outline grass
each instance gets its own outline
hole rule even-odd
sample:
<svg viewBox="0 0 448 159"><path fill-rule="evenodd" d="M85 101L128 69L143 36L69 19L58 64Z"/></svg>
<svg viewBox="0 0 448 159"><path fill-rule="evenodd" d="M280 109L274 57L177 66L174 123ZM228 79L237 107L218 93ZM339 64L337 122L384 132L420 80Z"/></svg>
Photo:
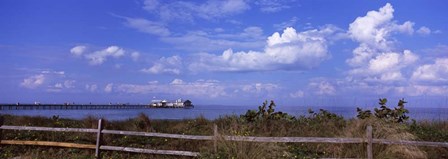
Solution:
<svg viewBox="0 0 448 159"><path fill-rule="evenodd" d="M137 118L120 121L105 121L105 129L181 134L200 135L213 135L213 124L218 124L219 133L223 135L250 136L333 137L364 137L366 125L372 125L374 129L374 138L412 140L448 142L448 121L426 121L403 123L389 123L374 118L360 119L345 119L336 115L319 116L319 114L297 117L292 120L262 120L254 122L247 122L244 118L237 116L224 116L214 120L208 120L201 116L195 119L175 120L153 120L141 113ZM108 145L167 150L179 150L201 152L200 158L308 158L334 157L365 158L366 145L360 144L272 143L264 143L219 141L217 154L213 148L213 141L202 141L164 138L117 135L110 135L104 134L104 144ZM94 150L89 150L47 147L7 145L2 145L0 158L11 158L19 156L23 158L93 158ZM56 116L51 118L3 115L5 125L60 127L85 128L97 128L98 118L89 116L82 120L62 119ZM20 131L4 130L2 139L11 140L33 140L67 142L90 144L95 144L95 134L79 133L46 132L38 131ZM378 158L447 158L448 148L420 147L396 145L378 145L374 144L374 156ZM153 155L108 151L104 151L103 158L190 158L165 155Z"/></svg>

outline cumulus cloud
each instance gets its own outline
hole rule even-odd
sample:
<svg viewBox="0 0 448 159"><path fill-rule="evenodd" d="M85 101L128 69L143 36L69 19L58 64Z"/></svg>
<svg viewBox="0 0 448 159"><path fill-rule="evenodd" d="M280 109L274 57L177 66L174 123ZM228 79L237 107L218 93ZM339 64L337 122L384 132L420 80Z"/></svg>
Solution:
<svg viewBox="0 0 448 159"><path fill-rule="evenodd" d="M184 84L184 81L180 79L175 79L169 84L176 85Z"/></svg>
<svg viewBox="0 0 448 159"><path fill-rule="evenodd" d="M88 59L90 64L93 65L99 65L103 63L110 57L118 58L122 57L125 53L125 50L117 46L110 46L100 51L96 51L90 54L86 54L84 58Z"/></svg>
<svg viewBox="0 0 448 159"><path fill-rule="evenodd" d="M304 93L305 94L303 91L299 90L298 91L291 93L288 95L292 98L300 98L304 97Z"/></svg>
<svg viewBox="0 0 448 159"><path fill-rule="evenodd" d="M190 82L191 81L185 81L181 79L173 79L172 81L165 83L160 82L156 81L151 81L145 84L120 84L114 85L114 91L119 92L133 94L164 94L186 96L199 97L203 98L208 97L212 98L225 97L253 95L260 96L266 96L270 94L275 91L279 90L279 86L275 84L269 83L256 83L248 84L224 83L220 81L216 80L204 80L202 79Z"/></svg>
<svg viewBox="0 0 448 159"><path fill-rule="evenodd" d="M421 35L425 35L423 36L431 34L431 30L427 27L423 26L419 28L416 32Z"/></svg>
<svg viewBox="0 0 448 159"><path fill-rule="evenodd" d="M65 80L64 83L64 87L67 88L73 88L76 86L74 85L76 81L74 80Z"/></svg>
<svg viewBox="0 0 448 159"><path fill-rule="evenodd" d="M108 93L112 92L113 87L113 83L110 83L106 85L104 89L105 92Z"/></svg>
<svg viewBox="0 0 448 159"><path fill-rule="evenodd" d="M309 83L309 86L313 91L314 89L314 93L318 95L332 95L336 94L336 90L334 86L330 83L326 81L318 81L320 82L314 81Z"/></svg>
<svg viewBox="0 0 448 159"><path fill-rule="evenodd" d="M364 66L360 66L351 70L350 70L349 74L353 76L360 77L368 81L383 82L405 80L401 72L402 69L412 65L416 61L420 58L417 55L406 49L403 53L398 53L392 52L386 53L382 53L369 60Z"/></svg>
<svg viewBox="0 0 448 159"><path fill-rule="evenodd" d="M39 74L39 75L30 76L30 77L24 79L20 84L20 86L27 88L32 89L36 88L43 84L46 78L45 77L43 74Z"/></svg>
<svg viewBox="0 0 448 159"><path fill-rule="evenodd" d="M96 84L86 84L85 87L86 90L92 92L94 92L98 89L98 85Z"/></svg>
<svg viewBox="0 0 448 159"><path fill-rule="evenodd" d="M268 93L273 91L279 88L279 86L275 84L269 83L254 83L256 84L243 85L241 90L245 92L254 93L258 93L256 94L263 93Z"/></svg>
<svg viewBox="0 0 448 159"><path fill-rule="evenodd" d="M356 18L353 23L350 24L348 32L349 37L355 41L359 42L359 46L353 50L353 57L345 61L353 68L349 72L350 78L361 78L361 80L380 82L398 81L404 79L402 72L406 67L410 66L420 58L409 50L399 51L393 51L395 50L393 46L395 42L390 36L394 33L402 33L413 34L413 22L408 21L402 24L397 24L397 22L393 20L393 16L394 8L388 3L377 11L369 11L365 16Z"/></svg>
<svg viewBox="0 0 448 159"><path fill-rule="evenodd" d="M62 89L63 87L62 83L57 83L53 86L56 88Z"/></svg>
<svg viewBox="0 0 448 159"><path fill-rule="evenodd" d="M398 32L412 34L414 31L413 27L414 23L409 21L402 24L398 24L394 21L392 21L393 17L394 10L391 4L387 3L386 5L379 9L379 11L369 11L365 16L356 18L355 21L350 24L348 32L352 39L359 42L378 49L388 49L392 43L389 39L392 32Z"/></svg>
<svg viewBox="0 0 448 159"><path fill-rule="evenodd" d="M150 82L147 84L140 85L134 84L121 84L116 87L117 91L127 93L145 94L152 93L162 93L180 95L187 96L208 97L217 98L215 97L227 96L226 90L225 92L226 87L218 81L214 80L199 80L192 82L185 82L180 79L174 79L171 83L167 84L161 84L157 82Z"/></svg>
<svg viewBox="0 0 448 159"><path fill-rule="evenodd" d="M199 18L209 20L216 18L220 18L235 15L241 13L250 8L250 7L245 0L209 0L203 3L199 4L189 1L176 1L165 3L161 3L161 1L155 0L145 0L143 8L151 13L158 14L162 20L168 21L175 20L190 21L194 21L195 18Z"/></svg>
<svg viewBox="0 0 448 159"><path fill-rule="evenodd" d="M446 96L444 95L448 94L448 86L444 86L424 85L409 85L411 86L403 87L397 87L396 90L399 93L406 94L412 96L430 95L431 96Z"/></svg>
<svg viewBox="0 0 448 159"><path fill-rule="evenodd" d="M76 56L80 56L86 51L87 47L82 45L78 45L80 46L76 46L74 47L70 50L71 54L75 55Z"/></svg>
<svg viewBox="0 0 448 159"><path fill-rule="evenodd" d="M196 71L200 70L219 71L247 71L270 70L285 70L308 69L316 67L323 61L329 58L330 56L327 49L327 42L326 37L334 33L336 29L332 26L327 26L319 30L317 29L302 32L298 32L293 28L286 28L281 35L278 31L267 39L265 48L263 52L253 51L243 52L245 51L235 52L231 49L226 50L220 55L204 53L198 55L196 61L189 65L190 70Z"/></svg>
<svg viewBox="0 0 448 159"><path fill-rule="evenodd" d="M428 82L433 83L448 83L448 58L437 58L433 64L427 64L420 66L413 72L411 80L416 81L428 83Z"/></svg>
<svg viewBox="0 0 448 159"><path fill-rule="evenodd" d="M181 70L183 66L182 62L182 58L178 56L172 56L170 57L163 57L156 61L153 66L149 68L141 69L142 72L156 74L160 74L164 73L169 74L175 74L177 75L181 73Z"/></svg>

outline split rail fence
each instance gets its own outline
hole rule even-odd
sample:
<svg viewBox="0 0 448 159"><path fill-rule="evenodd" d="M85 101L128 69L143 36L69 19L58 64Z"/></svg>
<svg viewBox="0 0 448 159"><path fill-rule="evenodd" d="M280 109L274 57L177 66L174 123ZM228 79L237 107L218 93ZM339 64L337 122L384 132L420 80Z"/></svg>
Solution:
<svg viewBox="0 0 448 159"><path fill-rule="evenodd" d="M95 149L95 158L101 158L101 150L119 151L139 153L186 156L196 157L200 155L199 152L168 150L142 149L143 148L123 147L102 145L102 134L109 134L128 135L137 136L154 137L167 138L184 139L195 140L212 140L215 152L217 151L217 141L220 140L233 141L256 142L292 143L315 143L352 144L367 144L367 158L372 159L373 155L372 144L396 144L422 146L443 147L448 148L448 142L436 142L418 141L398 140L376 139L372 138L372 127L368 126L366 130L366 134L365 138L337 138L315 137L262 137L240 136L220 136L216 125L214 125L214 132L213 136L186 135L176 134L157 133L114 130L109 130L103 129L103 120L99 119L97 129L73 128L36 127L26 126L14 126L4 125L0 118L0 146L5 144L18 145L27 145L48 146L74 148L87 149ZM60 142L40 141L1 140L2 134L2 130L16 130L39 131L66 132L96 133L96 145Z"/></svg>

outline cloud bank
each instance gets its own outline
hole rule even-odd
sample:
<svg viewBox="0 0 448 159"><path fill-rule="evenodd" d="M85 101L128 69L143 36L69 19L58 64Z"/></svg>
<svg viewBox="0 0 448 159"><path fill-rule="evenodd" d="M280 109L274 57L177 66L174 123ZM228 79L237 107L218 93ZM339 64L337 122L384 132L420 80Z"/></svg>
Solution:
<svg viewBox="0 0 448 159"><path fill-rule="evenodd" d="M204 53L197 55L195 60L196 61L189 65L190 70L195 71L203 70L214 71L254 71L277 70L304 70L317 67L320 63L330 57L327 47L328 43L326 37L334 33L337 30L331 26L327 26L320 29L309 30L302 32L298 32L293 28L289 27L284 30L282 34L276 32L267 39L264 51L260 52L256 51L239 52L235 52L231 49L226 50L220 55Z"/></svg>

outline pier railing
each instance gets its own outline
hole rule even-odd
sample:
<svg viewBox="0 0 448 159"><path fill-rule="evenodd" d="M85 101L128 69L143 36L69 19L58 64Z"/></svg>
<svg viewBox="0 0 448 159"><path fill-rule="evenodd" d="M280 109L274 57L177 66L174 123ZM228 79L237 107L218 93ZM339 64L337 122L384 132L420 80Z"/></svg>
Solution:
<svg viewBox="0 0 448 159"><path fill-rule="evenodd" d="M19 103L15 104L0 104L0 110L55 110L84 109L144 109L152 107L150 105L138 104L74 104L70 103L62 104L24 104Z"/></svg>
<svg viewBox="0 0 448 159"><path fill-rule="evenodd" d="M368 126L366 130L366 136L363 138L338 138L316 137L263 137L241 136L230 136L220 135L216 125L214 125L213 130L214 134L210 136L171 134L161 133L143 132L112 130L103 129L103 120L99 119L97 129L75 128L34 127L28 126L15 126L3 125L3 122L0 117L0 146L8 144L13 145L28 145L47 146L73 148L86 149L95 149L95 158L101 158L101 150L119 151L139 153L186 156L196 157L200 155L199 152L168 150L162 150L148 149L129 147L110 146L102 144L102 138L103 134L129 135L134 136L155 137L181 139L198 140L209 140L213 141L214 150L217 151L218 143L217 145L218 140L251 142L262 142L285 143L325 143L340 144L344 143L359 144L367 144L367 158L370 159L374 158L372 144L395 144L421 146L444 147L448 148L448 142L437 142L417 141L399 140L377 139L372 138L372 127ZM2 130L16 130L39 131L64 132L70 132L91 133L96 134L96 144L84 144L60 142L42 141L5 140L2 140Z"/></svg>

